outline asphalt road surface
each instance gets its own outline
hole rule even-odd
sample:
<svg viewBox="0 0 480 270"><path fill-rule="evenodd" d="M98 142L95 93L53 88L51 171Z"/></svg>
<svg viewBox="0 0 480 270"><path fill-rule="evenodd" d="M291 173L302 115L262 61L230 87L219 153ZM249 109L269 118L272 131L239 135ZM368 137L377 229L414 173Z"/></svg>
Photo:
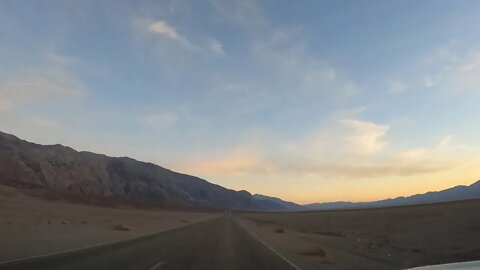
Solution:
<svg viewBox="0 0 480 270"><path fill-rule="evenodd" d="M0 269L13 269L17 270L30 269L39 269L58 270L62 269L79 270L110 269L123 270L158 270L219 269L226 270L230 269L249 270L273 269L280 270L299 270L295 266L265 245L239 225L230 216L226 215L215 219L181 228L138 239L125 241L109 245L74 251L59 254L0 264Z"/></svg>

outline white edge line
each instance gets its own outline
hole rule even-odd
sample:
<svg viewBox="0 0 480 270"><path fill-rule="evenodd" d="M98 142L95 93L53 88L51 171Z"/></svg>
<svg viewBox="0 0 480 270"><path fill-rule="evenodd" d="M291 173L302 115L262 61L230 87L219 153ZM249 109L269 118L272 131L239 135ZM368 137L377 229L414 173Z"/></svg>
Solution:
<svg viewBox="0 0 480 270"><path fill-rule="evenodd" d="M165 262L161 261L159 262L150 268L150 270L155 270L160 269L160 268L163 264Z"/></svg>
<svg viewBox="0 0 480 270"><path fill-rule="evenodd" d="M280 257L290 265L296 269L297 270L302 270L302 269L289 260L265 242L258 237L239 222L235 221L235 223L236 223L245 230L251 235L265 246L275 253L277 255Z"/></svg>

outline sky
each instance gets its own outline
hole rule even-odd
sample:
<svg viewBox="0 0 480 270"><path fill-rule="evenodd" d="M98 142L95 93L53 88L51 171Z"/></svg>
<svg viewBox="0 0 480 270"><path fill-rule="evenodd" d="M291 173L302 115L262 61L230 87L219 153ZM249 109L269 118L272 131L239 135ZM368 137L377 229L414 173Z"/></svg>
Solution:
<svg viewBox="0 0 480 270"><path fill-rule="evenodd" d="M60 143L77 149L117 156L127 156L200 177L229 188L274 196L300 203L336 201L367 201L407 195L472 183L480 178L480 37L480 0L373 1L369 0L309 1L269 0L204 0L126 1L0 0L0 130L37 143L48 144Z"/></svg>

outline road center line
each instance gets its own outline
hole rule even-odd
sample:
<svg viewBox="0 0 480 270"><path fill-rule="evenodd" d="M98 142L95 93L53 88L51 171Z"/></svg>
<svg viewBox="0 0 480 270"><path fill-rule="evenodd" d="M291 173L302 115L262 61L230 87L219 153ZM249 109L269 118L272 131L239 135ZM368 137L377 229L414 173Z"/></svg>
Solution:
<svg viewBox="0 0 480 270"><path fill-rule="evenodd" d="M164 262L162 261L159 262L149 269L152 270L156 270L160 269Z"/></svg>

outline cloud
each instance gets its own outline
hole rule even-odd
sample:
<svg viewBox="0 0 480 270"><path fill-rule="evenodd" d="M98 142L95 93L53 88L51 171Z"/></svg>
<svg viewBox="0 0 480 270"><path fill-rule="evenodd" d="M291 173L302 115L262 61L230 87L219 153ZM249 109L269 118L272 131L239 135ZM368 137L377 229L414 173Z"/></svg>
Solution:
<svg viewBox="0 0 480 270"><path fill-rule="evenodd" d="M141 123L145 124L157 132L161 133L164 132L175 125L177 122L177 116L171 113L160 113L158 114L151 114L144 117L140 119Z"/></svg>
<svg viewBox="0 0 480 270"><path fill-rule="evenodd" d="M0 85L0 109L5 110L10 109L16 105L25 102L31 102L43 100L56 100L75 99L84 97L86 93L84 86L74 79L72 75L66 70L59 68L49 69L49 67L20 74L8 79L4 84Z"/></svg>
<svg viewBox="0 0 480 270"><path fill-rule="evenodd" d="M480 93L480 51L477 46L469 47L457 40L451 40L448 43L438 47L411 64L408 70L403 72L396 80L387 81L386 86L388 94L398 94L415 89L421 89L435 91L445 94L460 93Z"/></svg>
<svg viewBox="0 0 480 270"><path fill-rule="evenodd" d="M172 41L176 43L181 45L182 47L192 51L197 51L201 49L194 45L184 36L178 33L178 31L166 21L162 20L155 20L148 18L142 18L134 20L133 24L136 28L141 30L143 32L148 34L152 37Z"/></svg>
<svg viewBox="0 0 480 270"><path fill-rule="evenodd" d="M390 125L383 125L370 122L362 121L354 119L345 119L338 121L342 126L347 129L342 139L351 151L354 151L366 155L372 155L377 153L384 149L384 148L387 143L384 137L390 128Z"/></svg>
<svg viewBox="0 0 480 270"><path fill-rule="evenodd" d="M211 51L215 54L220 56L224 56L225 54L223 47L223 44L219 42L219 41L215 39L211 39L210 42L209 46Z"/></svg>
<svg viewBox="0 0 480 270"><path fill-rule="evenodd" d="M159 20L161 21L157 21L151 22L148 26L148 30L155 33L165 36L173 40L180 42L184 42L185 38L180 36L167 22L163 21Z"/></svg>
<svg viewBox="0 0 480 270"><path fill-rule="evenodd" d="M236 73L217 72L210 79L210 83L205 98L206 102L215 102L215 106L224 106L229 109L229 113L237 115L235 116L261 113L278 110L283 114L296 114L303 112L322 111L320 104L329 104L326 106L344 105L361 91L357 83L350 78L341 70L323 61L314 55L305 47L301 45L304 41L296 32L282 29L278 30L274 29L263 34L253 35L248 45L249 52L243 61L246 66L245 71Z"/></svg>
<svg viewBox="0 0 480 270"><path fill-rule="evenodd" d="M199 161L188 167L188 170L192 170L203 174L212 175L239 175L258 174L258 173L262 174L269 173L272 169L272 165L270 165L264 160L249 151L241 150L237 149L229 153L222 157L204 161Z"/></svg>
<svg viewBox="0 0 480 270"><path fill-rule="evenodd" d="M470 55L464 62L457 66L451 74L451 82L453 87L457 87L461 90L468 90L473 91L480 92L480 52L475 52Z"/></svg>
<svg viewBox="0 0 480 270"><path fill-rule="evenodd" d="M349 98L358 93L361 89L356 82L352 80L341 70L323 60L311 52L306 45L307 40L301 36L301 30L296 29L285 28L283 29L274 29L264 34L259 35L254 38L251 44L252 54L256 61L260 62L262 66L268 67L276 76L276 80L282 81L286 91L294 92L298 96L299 94L306 95L310 100L314 94L318 97L322 96Z"/></svg>
<svg viewBox="0 0 480 270"><path fill-rule="evenodd" d="M429 88L442 90L450 92L480 92L480 51L475 49L469 50L464 48L460 49L458 47L458 42L454 43L451 42L446 46L441 47L434 52L432 56L427 57L428 62L434 67L442 67L435 71L427 73L424 77L423 82L423 86Z"/></svg>
<svg viewBox="0 0 480 270"><path fill-rule="evenodd" d="M381 124L355 119L343 119L337 121L334 125L298 142L293 142L288 153L297 162L289 163L282 162L284 169L291 173L354 179L361 178L379 178L389 176L402 176L419 175L451 169L469 160L467 148L455 143L452 136L445 136L435 145L429 148L403 148L388 139L388 132L392 129L390 125Z"/></svg>
<svg viewBox="0 0 480 270"><path fill-rule="evenodd" d="M303 177L307 176L321 179L326 177L330 179L351 179L378 178L394 176L401 177L434 173L452 169L469 161L471 157L462 154L468 152L466 148L455 143L451 136L446 136L431 148L395 148L387 137L391 126L355 119L341 119L336 121L329 127L325 127L306 136L287 142L272 139L259 142L255 145L242 144L216 158L205 158L195 161L188 161L181 166L182 170L190 171L204 175L216 177L225 177L239 175L261 176L286 177Z"/></svg>
<svg viewBox="0 0 480 270"><path fill-rule="evenodd" d="M204 52L211 53L218 56L224 56L225 52L222 43L217 39L199 35L197 42L193 42L188 38L181 34L170 24L164 20L156 20L145 18L134 20L134 26L140 29L144 32L149 33L153 37L157 37L166 40L172 41L193 52Z"/></svg>
<svg viewBox="0 0 480 270"><path fill-rule="evenodd" d="M310 132L310 133L285 143L280 148L284 150L275 156L285 156L289 159L278 159L278 162L288 171L292 171L299 170L299 173L313 173L329 167L334 168L343 166L347 167L367 161L377 162L377 159L383 155L388 149L389 142L386 137L387 134L390 129L390 125L381 124L355 119L337 119L324 127ZM290 158L296 162L290 163Z"/></svg>

